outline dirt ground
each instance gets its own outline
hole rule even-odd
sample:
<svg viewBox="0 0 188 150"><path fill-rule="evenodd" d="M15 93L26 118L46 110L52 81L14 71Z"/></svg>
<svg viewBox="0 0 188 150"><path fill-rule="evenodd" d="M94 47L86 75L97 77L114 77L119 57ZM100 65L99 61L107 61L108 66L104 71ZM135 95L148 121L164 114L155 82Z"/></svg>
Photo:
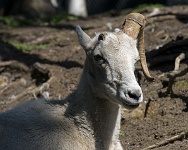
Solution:
<svg viewBox="0 0 188 150"><path fill-rule="evenodd" d="M75 26L80 25L91 37L97 31L112 31L117 27L121 27L125 17L130 10L118 14L113 12L109 12L84 19L69 20L65 22L61 22L55 24L40 23L42 24L7 29L3 29L6 25L0 22L2 29L0 29L0 111L4 111L11 108L19 103L30 99L34 99L41 96L53 99L63 99L76 89L83 67L85 58L85 54L78 42L77 36L75 32ZM160 14L151 16L147 18L147 23L145 29L145 40L146 54L151 74L155 77L155 82L147 82L142 75L139 62L136 67L137 69L136 74L141 76L140 82L144 95L144 102L140 107L133 111L125 111L123 115L120 137L123 146L125 150L140 150L157 143L161 146L152 149L159 150L184 150L188 149L188 138L187 134L188 126L188 74L177 78L173 86L174 94L165 94L167 84L166 74L174 69L174 62L176 57L182 52L187 54L188 50L188 42L180 43L188 38L188 6L176 6L178 7L160 8ZM21 51L10 43L25 43L29 45L44 45L42 48L35 47L30 51ZM187 58L180 63L180 70L186 69L188 62ZM150 15L153 9L149 8L139 11L145 15ZM164 51L156 55L154 54L162 47ZM159 58L164 58L162 62L158 62ZM172 45L177 42L181 44Z"/></svg>

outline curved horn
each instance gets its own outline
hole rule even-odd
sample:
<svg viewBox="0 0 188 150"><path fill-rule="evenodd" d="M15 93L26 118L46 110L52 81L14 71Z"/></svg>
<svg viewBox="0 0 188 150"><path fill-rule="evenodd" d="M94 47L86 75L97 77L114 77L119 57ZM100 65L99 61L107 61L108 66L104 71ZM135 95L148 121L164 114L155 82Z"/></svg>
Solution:
<svg viewBox="0 0 188 150"><path fill-rule="evenodd" d="M138 39L138 49L140 57L141 65L145 76L147 80L152 81L154 80L153 76L152 78L148 70L147 64L146 61L145 53L144 40L144 30L143 30L145 26L146 20L144 16L138 13L130 13L130 14L126 16L125 20L122 26L122 31L134 39Z"/></svg>

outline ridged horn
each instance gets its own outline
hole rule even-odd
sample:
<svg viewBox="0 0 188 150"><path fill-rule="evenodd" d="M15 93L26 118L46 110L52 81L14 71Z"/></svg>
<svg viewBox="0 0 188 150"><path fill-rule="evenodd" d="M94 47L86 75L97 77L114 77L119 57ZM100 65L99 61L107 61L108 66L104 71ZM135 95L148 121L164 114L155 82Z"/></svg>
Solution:
<svg viewBox="0 0 188 150"><path fill-rule="evenodd" d="M131 13L127 15L124 22L122 26L122 31L134 39L138 39L138 41L137 45L140 57L141 65L145 76L147 80L151 81L155 80L154 79L150 74L147 66L145 53L144 38L144 29L146 21L145 17L142 15L138 13Z"/></svg>

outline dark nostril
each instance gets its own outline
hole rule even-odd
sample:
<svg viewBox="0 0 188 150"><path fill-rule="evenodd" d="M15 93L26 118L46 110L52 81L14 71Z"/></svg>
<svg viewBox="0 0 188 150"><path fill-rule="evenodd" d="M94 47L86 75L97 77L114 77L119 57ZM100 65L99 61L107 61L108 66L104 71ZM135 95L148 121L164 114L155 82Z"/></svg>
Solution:
<svg viewBox="0 0 188 150"><path fill-rule="evenodd" d="M141 92L139 91L129 91L128 94L130 98L137 99L138 100L141 96Z"/></svg>

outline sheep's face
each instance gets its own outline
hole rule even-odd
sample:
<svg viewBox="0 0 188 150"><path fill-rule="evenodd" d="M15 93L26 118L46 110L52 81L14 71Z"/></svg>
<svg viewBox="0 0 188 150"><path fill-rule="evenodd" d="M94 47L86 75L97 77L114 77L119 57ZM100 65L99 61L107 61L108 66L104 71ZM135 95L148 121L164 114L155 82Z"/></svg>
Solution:
<svg viewBox="0 0 188 150"><path fill-rule="evenodd" d="M113 32L107 32L97 33L95 37L92 39L84 32L82 31L80 27L77 27L77 31L80 43L86 51L87 58L86 59L85 68L87 73L86 78L88 79L93 91L97 97L108 99L116 103L120 104L124 106L136 106L143 101L143 96L142 91L136 80L134 73L134 66L138 59L139 59L139 55L138 51L136 47L137 41L128 36L121 31Z"/></svg>

